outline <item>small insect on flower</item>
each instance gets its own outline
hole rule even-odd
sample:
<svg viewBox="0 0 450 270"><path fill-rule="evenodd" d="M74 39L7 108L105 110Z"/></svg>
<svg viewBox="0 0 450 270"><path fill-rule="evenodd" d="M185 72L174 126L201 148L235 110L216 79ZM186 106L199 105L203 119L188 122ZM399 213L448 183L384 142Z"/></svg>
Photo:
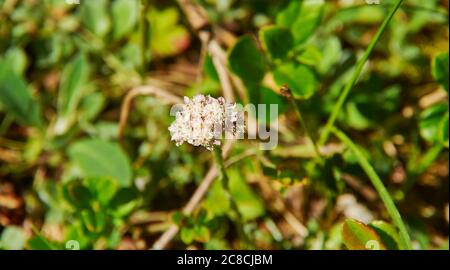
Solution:
<svg viewBox="0 0 450 270"><path fill-rule="evenodd" d="M223 130L227 134L232 135L233 138L240 138L244 133L244 120L243 113L237 109L236 103L227 103L223 97L215 98L209 96L197 95L190 99L184 96L184 104L178 107L175 117L175 121L168 128L171 134L171 140L176 142L177 147L185 142L197 146L203 146L209 150L213 150L215 145L220 145Z"/></svg>

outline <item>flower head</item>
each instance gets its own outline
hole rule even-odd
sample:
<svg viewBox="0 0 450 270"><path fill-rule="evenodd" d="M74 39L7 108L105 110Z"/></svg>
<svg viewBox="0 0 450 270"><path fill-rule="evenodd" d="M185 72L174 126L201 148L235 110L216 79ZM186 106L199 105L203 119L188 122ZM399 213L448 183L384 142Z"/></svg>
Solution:
<svg viewBox="0 0 450 270"><path fill-rule="evenodd" d="M227 103L223 97L215 98L209 96L197 95L190 99L184 96L184 102L176 113L176 118L169 128L172 138L178 146L186 142L195 146L203 146L211 151L215 145L220 145L220 139L223 131L234 136L238 136L244 133L243 114L237 110L235 103Z"/></svg>

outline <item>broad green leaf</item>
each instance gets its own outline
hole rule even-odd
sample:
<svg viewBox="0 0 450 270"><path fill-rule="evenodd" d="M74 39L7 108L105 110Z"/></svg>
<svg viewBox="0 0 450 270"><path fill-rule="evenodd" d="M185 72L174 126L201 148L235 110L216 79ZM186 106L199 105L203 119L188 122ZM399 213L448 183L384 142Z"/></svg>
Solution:
<svg viewBox="0 0 450 270"><path fill-rule="evenodd" d="M380 237L384 245L390 250L398 250L400 246L399 236L394 226L384 221L376 220L377 221L373 221L368 225L372 228L373 228Z"/></svg>
<svg viewBox="0 0 450 270"><path fill-rule="evenodd" d="M313 95L317 87L317 82L316 78L314 74L307 66L301 65L296 66L292 64L285 64L277 67L273 74L276 83L280 87L287 84L289 88L292 92L293 96L298 99L307 99Z"/></svg>
<svg viewBox="0 0 450 270"><path fill-rule="evenodd" d="M375 230L361 222L351 219L346 219L343 225L342 231L342 235L343 241L346 247L351 250L379 249L382 250L386 249L379 236L375 231Z"/></svg>
<svg viewBox="0 0 450 270"><path fill-rule="evenodd" d="M448 142L448 131L444 131L448 128L448 112L449 108L448 103L439 103L430 107L423 111L420 115L420 120L419 124L420 132L421 136L427 141L431 143L435 143L437 142L444 143Z"/></svg>
<svg viewBox="0 0 450 270"><path fill-rule="evenodd" d="M317 47L313 46L308 46L298 55L297 59L300 63L315 67L319 65L322 61L323 57L322 58L322 53Z"/></svg>
<svg viewBox="0 0 450 270"><path fill-rule="evenodd" d="M13 47L8 50L5 54L2 60L1 56L0 59L0 64L3 65L2 61L6 64L8 63L12 63L13 64L11 67L14 71L15 72L20 75L23 75L28 63L27 55L26 54L22 48L18 47Z"/></svg>
<svg viewBox="0 0 450 270"><path fill-rule="evenodd" d="M188 244L192 243L194 241L195 233L194 229L192 228L184 227L181 229L180 236L180 237L183 242L183 243Z"/></svg>
<svg viewBox="0 0 450 270"><path fill-rule="evenodd" d="M98 234L102 232L105 227L106 223L106 215L104 212L100 211L94 211L90 209L86 209L81 211L80 215L82 221L85 228L89 233Z"/></svg>
<svg viewBox="0 0 450 270"><path fill-rule="evenodd" d="M291 30L294 36L295 44L300 44L304 42L313 34L317 27L320 23L322 17L325 4L323 0L304 0L301 5L300 12L297 16L297 18L292 25Z"/></svg>
<svg viewBox="0 0 450 270"><path fill-rule="evenodd" d="M276 24L285 27L290 28L294 23L297 19L300 12L301 6L301 1L303 0L291 0L289 4L281 11L277 14L276 19Z"/></svg>
<svg viewBox="0 0 450 270"><path fill-rule="evenodd" d="M150 22L150 34L151 38L150 43L152 52L157 55L163 57L173 56L185 50L190 45L190 37L188 31L183 25L179 23L179 11L175 8L172 7L161 10L155 9L151 9L148 18Z"/></svg>
<svg viewBox="0 0 450 270"><path fill-rule="evenodd" d="M250 92L250 99L251 103L256 104L255 109L256 109L254 117L261 122L269 123L276 118L282 113L286 110L286 101L283 97L276 93L271 89L267 87L263 86L257 86L249 88ZM260 111L260 105L265 105L265 111ZM277 105L277 111L270 107L272 104Z"/></svg>
<svg viewBox="0 0 450 270"><path fill-rule="evenodd" d="M109 0L97 0L93 1L81 1L81 8L80 12L81 20L82 24L90 31L94 34L99 37L104 37L109 31L111 27L110 19L108 14L108 10Z"/></svg>
<svg viewBox="0 0 450 270"><path fill-rule="evenodd" d="M37 234L37 235L29 239L27 243L28 248L32 250L54 250L58 249L56 246L43 236L41 234Z"/></svg>
<svg viewBox="0 0 450 270"><path fill-rule="evenodd" d="M241 78L245 84L250 85L255 85L259 83L263 78L265 74L265 61L263 56L250 36L245 36L241 37L231 49L228 56L228 60L230 68L233 72Z"/></svg>
<svg viewBox="0 0 450 270"><path fill-rule="evenodd" d="M449 55L447 51L446 53L442 53L436 56L433 61L432 64L432 70L434 79L443 86L446 91L449 92Z"/></svg>
<svg viewBox="0 0 450 270"><path fill-rule="evenodd" d="M76 115L75 115L77 107L86 91L85 90L89 74L89 65L85 56L81 54L73 59L68 65L66 65L62 73L58 96L58 118L55 125L55 133L58 135L64 134L76 119Z"/></svg>
<svg viewBox="0 0 450 270"><path fill-rule="evenodd" d="M226 193L223 188L221 183L219 181L215 181L211 186L203 203L204 208L206 209L211 216L217 216L225 214L229 211L230 207L230 202Z"/></svg>
<svg viewBox="0 0 450 270"><path fill-rule="evenodd" d="M112 6L113 30L113 39L119 39L123 37L127 34L133 29L136 24L138 17L138 11L139 9L138 0L115 0Z"/></svg>
<svg viewBox="0 0 450 270"><path fill-rule="evenodd" d="M12 226L7 226L3 231L1 235L0 242L0 246L2 249L11 250L19 250L23 249L26 239L25 233L24 232L22 228L17 226L11 225Z"/></svg>
<svg viewBox="0 0 450 270"><path fill-rule="evenodd" d="M111 177L118 181L119 186L129 186L131 183L131 179L132 175L130 162L127 156L123 151L118 144L98 139L83 139L71 145L68 151L71 161L78 165L85 177Z"/></svg>
<svg viewBox="0 0 450 270"><path fill-rule="evenodd" d="M205 57L203 69L204 69L205 74L216 81L219 81L219 77L216 69L215 68L214 64L210 55L206 55Z"/></svg>
<svg viewBox="0 0 450 270"><path fill-rule="evenodd" d="M253 191L248 185L245 180L242 176L240 172L235 169L228 169L227 172L230 179L229 180L230 192L236 203L238 208L242 215L243 219L248 221L254 219L263 215L265 211L264 204L260 198Z"/></svg>
<svg viewBox="0 0 450 270"><path fill-rule="evenodd" d="M127 215L131 213L132 210L136 207L137 203L138 193L136 189L130 188L121 188L115 195L111 201L109 206L113 212L114 215L118 217L122 217Z"/></svg>
<svg viewBox="0 0 450 270"><path fill-rule="evenodd" d="M262 28L259 32L259 38L261 42L263 47L270 55L274 59L284 59L293 46L293 37L290 31L284 27L274 26L267 26Z"/></svg>
<svg viewBox="0 0 450 270"><path fill-rule="evenodd" d="M13 69L11 66L12 63L3 63L0 67L0 102L5 110L13 116L19 122L25 125L29 125L38 127L42 127L42 119L39 104L34 100L26 83Z"/></svg>
<svg viewBox="0 0 450 270"><path fill-rule="evenodd" d="M92 194L92 196L104 206L107 206L115 194L118 189L118 182L111 178L107 178L101 177L99 178L87 178L84 182L86 186Z"/></svg>
<svg viewBox="0 0 450 270"><path fill-rule="evenodd" d="M209 241L211 237L210 232L210 230L205 226L195 226L194 229L194 234L195 234L194 238L196 241L204 243Z"/></svg>
<svg viewBox="0 0 450 270"><path fill-rule="evenodd" d="M333 37L327 39L319 50L322 52L322 56L321 61L316 67L319 73L322 74L327 74L333 66L334 65L339 62L342 56L342 46L340 41L338 37L332 36Z"/></svg>
<svg viewBox="0 0 450 270"><path fill-rule="evenodd" d="M105 99L104 95L100 92L94 92L87 95L81 100L80 109L79 108L80 114L79 118L81 122L82 121L88 122L93 120L101 111L105 103Z"/></svg>
<svg viewBox="0 0 450 270"><path fill-rule="evenodd" d="M85 187L81 181L75 180L76 181L71 181L65 184L63 188L63 193L66 200L73 206L78 209L89 208L91 207L91 203L94 199L92 194L90 190L86 187Z"/></svg>
<svg viewBox="0 0 450 270"><path fill-rule="evenodd" d="M364 130L371 126L371 124L370 120L365 117L360 111L355 103L356 102L348 102L345 106L345 111L346 115L345 122L351 127L360 130Z"/></svg>

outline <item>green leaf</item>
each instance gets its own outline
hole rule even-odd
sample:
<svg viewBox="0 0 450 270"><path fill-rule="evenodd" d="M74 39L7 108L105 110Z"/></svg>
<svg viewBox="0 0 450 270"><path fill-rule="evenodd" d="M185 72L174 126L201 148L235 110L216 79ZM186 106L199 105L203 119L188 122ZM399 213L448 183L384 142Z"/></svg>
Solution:
<svg viewBox="0 0 450 270"><path fill-rule="evenodd" d="M283 65L277 67L273 74L276 83L280 87L286 84L291 90L294 97L298 99L307 99L313 95L317 87L317 82L316 78L314 74L307 66L301 65L296 66L290 63Z"/></svg>
<svg viewBox="0 0 450 270"><path fill-rule="evenodd" d="M118 217L122 217L128 215L137 205L138 192L133 188L121 188L115 195L111 201L109 206L113 210L113 214Z"/></svg>
<svg viewBox="0 0 450 270"><path fill-rule="evenodd" d="M181 240L186 244L189 244L193 242L195 237L195 232L193 228L184 227L181 229L180 236Z"/></svg>
<svg viewBox="0 0 450 270"><path fill-rule="evenodd" d="M101 111L105 103L105 99L104 95L100 92L94 92L87 95L83 98L81 102L79 111L80 111L79 119L82 121L88 122L93 120Z"/></svg>
<svg viewBox="0 0 450 270"><path fill-rule="evenodd" d="M118 189L118 184L114 179L110 178L106 178L102 177L104 178L88 178L84 181L86 185L86 186L92 194L93 197L104 206L107 206L108 204L114 196L116 192Z"/></svg>
<svg viewBox="0 0 450 270"><path fill-rule="evenodd" d="M227 171L229 178L230 192L232 197L233 197L244 220L247 221L255 219L263 215L265 211L264 204L262 201L247 184L245 179L244 179L239 171L235 169L228 169Z"/></svg>
<svg viewBox="0 0 450 270"><path fill-rule="evenodd" d="M228 59L229 65L231 70L242 79L245 84L250 85L254 85L259 83L263 78L265 74L265 61L263 56L250 36L245 36L241 37L231 49L228 55Z"/></svg>
<svg viewBox="0 0 450 270"><path fill-rule="evenodd" d="M338 37L332 36L324 41L320 49L322 56L321 60L322 60L316 67L319 73L322 74L327 74L334 65L339 62L343 54L342 51L342 46L340 41Z"/></svg>
<svg viewBox="0 0 450 270"><path fill-rule="evenodd" d="M196 241L204 243L209 241L211 237L210 232L210 230L205 226L197 226L195 227L194 228L194 232L195 236L194 237L195 241Z"/></svg>
<svg viewBox="0 0 450 270"><path fill-rule="evenodd" d="M179 13L177 9L172 7L161 10L155 9L151 9L148 18L150 22L151 46L152 52L162 57L166 57L175 55L185 50L190 45L190 38L189 33L183 25L179 23Z"/></svg>
<svg viewBox="0 0 450 270"><path fill-rule="evenodd" d="M11 48L6 52L4 57L3 60L0 59L0 66L4 64L1 61L4 61L5 65L7 63L14 63L11 68L19 75L23 75L28 63L27 55L26 54L22 48L18 47L15 47Z"/></svg>
<svg viewBox="0 0 450 270"><path fill-rule="evenodd" d="M206 55L205 57L203 69L204 69L204 73L211 78L216 81L220 81L217 71L215 68L214 64L210 55Z"/></svg>
<svg viewBox="0 0 450 270"><path fill-rule="evenodd" d="M67 183L63 186L63 193L66 200L73 206L78 209L90 208L91 207L91 203L93 200L93 196L89 189L83 185L81 181L75 180L76 181L71 181Z"/></svg>
<svg viewBox="0 0 450 270"><path fill-rule="evenodd" d="M285 27L290 28L294 23L297 19L300 12L301 6L301 0L291 0L288 6L277 14L276 19L276 24Z"/></svg>
<svg viewBox="0 0 450 270"><path fill-rule="evenodd" d="M80 19L83 25L90 31L94 34L99 37L104 37L109 31L111 27L111 23L108 14L108 8L109 0L96 0L94 1L81 1Z"/></svg>
<svg viewBox="0 0 450 270"><path fill-rule="evenodd" d="M226 214L228 210L229 212L230 206L230 202L228 198L227 194L223 188L221 183L219 181L215 181L211 186L203 203L204 207L208 212L211 216L216 216Z"/></svg>
<svg viewBox="0 0 450 270"><path fill-rule="evenodd" d="M267 26L262 28L259 32L259 38L261 42L263 47L270 55L274 59L284 59L293 46L293 37L290 31L284 27L274 26Z"/></svg>
<svg viewBox="0 0 450 270"><path fill-rule="evenodd" d="M58 135L64 134L77 118L75 114L77 107L86 91L84 92L89 75L89 65L85 56L81 54L73 59L64 69L61 76L61 80L58 97L58 118L55 125L55 133Z"/></svg>
<svg viewBox="0 0 450 270"><path fill-rule="evenodd" d="M322 61L323 57L322 58L322 53L317 47L313 46L308 46L298 55L297 59L300 63L315 67L319 65Z"/></svg>
<svg viewBox="0 0 450 270"><path fill-rule="evenodd" d="M0 247L7 250L19 250L23 249L26 239L26 238L25 234L22 228L17 226L11 225L12 226L7 226L3 231L0 240Z"/></svg>
<svg viewBox="0 0 450 270"><path fill-rule="evenodd" d="M295 44L300 44L304 42L313 34L317 27L320 23L322 17L325 4L323 0L304 0L301 5L300 12L297 16L297 18L290 28L294 36Z"/></svg>
<svg viewBox="0 0 450 270"><path fill-rule="evenodd" d="M432 66L432 70L434 79L443 86L447 93L449 92L449 54L450 53L446 52L438 55L433 59Z"/></svg>
<svg viewBox="0 0 450 270"><path fill-rule="evenodd" d="M127 156L117 143L113 143L98 139L83 139L71 145L68 151L71 161L78 165L85 177L111 177L118 181L119 186L125 187L130 185L132 175L130 162Z"/></svg>
<svg viewBox="0 0 450 270"><path fill-rule="evenodd" d="M89 233L98 234L102 232L105 227L106 223L106 217L105 213L101 211L95 212L90 209L86 209L81 211L81 219L85 228Z"/></svg>
<svg viewBox="0 0 450 270"><path fill-rule="evenodd" d="M346 247L351 250L379 249L386 249L384 245L381 241L380 237L375 231L375 230L361 222L351 219L346 219L343 225L342 231L342 235L343 241Z"/></svg>
<svg viewBox="0 0 450 270"><path fill-rule="evenodd" d="M390 250L398 250L400 246L399 236L394 226L384 221L376 220L378 221L372 221L369 225L370 227L374 229L376 233L380 236L381 240L386 247Z"/></svg>
<svg viewBox="0 0 450 270"><path fill-rule="evenodd" d="M137 0L115 0L112 6L113 30L113 39L119 39L123 37L132 31L136 24L138 18L138 14L139 6Z"/></svg>
<svg viewBox="0 0 450 270"><path fill-rule="evenodd" d="M354 128L358 130L363 130L368 128L372 125L371 124L370 120L365 117L361 112L355 102L348 102L345 106L345 110L346 116L345 123L351 127Z"/></svg>
<svg viewBox="0 0 450 270"><path fill-rule="evenodd" d="M427 141L431 143L435 143L437 142L441 143L448 144L448 110L449 108L448 103L439 103L430 107L423 111L420 115L420 120L419 124L420 132L421 136Z"/></svg>
<svg viewBox="0 0 450 270"><path fill-rule="evenodd" d="M39 104L34 100L26 83L14 70L11 66L11 63L3 63L0 67L0 102L5 110L9 113L19 122L25 125L40 127L42 127L42 119Z"/></svg>
<svg viewBox="0 0 450 270"><path fill-rule="evenodd" d="M28 240L28 241L27 245L29 249L34 250L54 250L58 249L56 246L43 236L41 234L37 234L37 235Z"/></svg>
<svg viewBox="0 0 450 270"><path fill-rule="evenodd" d="M448 148L449 146L449 114L448 112L443 116L445 117L442 117L438 127L438 131L437 138L438 136L438 141L444 144L444 146Z"/></svg>

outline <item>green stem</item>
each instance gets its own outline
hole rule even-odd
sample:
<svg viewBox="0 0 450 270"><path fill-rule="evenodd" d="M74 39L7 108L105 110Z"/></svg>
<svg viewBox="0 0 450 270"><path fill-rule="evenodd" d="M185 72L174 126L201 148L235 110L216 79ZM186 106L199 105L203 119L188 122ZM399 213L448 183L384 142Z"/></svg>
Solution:
<svg viewBox="0 0 450 270"><path fill-rule="evenodd" d="M357 158L358 162L365 172L371 181L378 193L394 223L398 227L400 234L400 240L403 247L410 250L412 249L410 238L407 232L406 227L402 219L400 214L395 205L389 193L385 187L382 181L377 174L374 169L367 160L363 154L353 142L342 132L335 128L333 128L332 131L337 137L353 151Z"/></svg>
<svg viewBox="0 0 450 270"><path fill-rule="evenodd" d="M143 76L145 73L146 67L148 62L147 59L147 55L149 48L149 23L147 17L146 17L148 12L149 6L148 0L141 0L141 4L140 11L141 11L140 18L140 30L141 38L140 42L141 52L141 75Z"/></svg>
<svg viewBox="0 0 450 270"><path fill-rule="evenodd" d="M245 240L246 243L250 243L248 237L245 233L243 229L243 219L236 203L231 194L228 175L227 175L222 154L222 151L220 147L214 147L214 156L218 171L219 177L222 183L223 188L230 202L231 209L236 213L236 220L237 230L241 238Z"/></svg>
<svg viewBox="0 0 450 270"><path fill-rule="evenodd" d="M323 145L327 140L333 127L336 120L348 95L352 88L355 84L365 64L385 30L387 26L400 6L403 0L397 0L396 4L394 5L392 9L384 20L382 24L368 46L363 55L361 59L359 60L350 80L346 85L344 89L340 95L337 102L334 107L330 117L327 122L321 135L318 141L318 145Z"/></svg>

